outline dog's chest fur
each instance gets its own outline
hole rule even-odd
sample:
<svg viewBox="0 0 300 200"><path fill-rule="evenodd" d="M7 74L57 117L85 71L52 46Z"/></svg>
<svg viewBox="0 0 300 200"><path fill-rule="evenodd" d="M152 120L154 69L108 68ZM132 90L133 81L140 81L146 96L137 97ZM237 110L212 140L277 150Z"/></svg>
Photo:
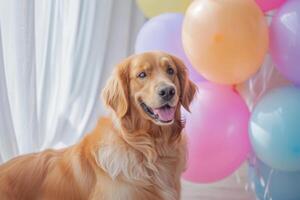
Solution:
<svg viewBox="0 0 300 200"><path fill-rule="evenodd" d="M110 135L101 145L98 151L98 165L110 176L103 182L110 185L113 192L105 191L101 191L102 195L105 194L107 199L133 199L130 195L140 199L151 199L178 200L180 195L178 191L180 191L180 175L184 167L185 157L185 145L176 145L168 144L164 139L160 139L147 144L141 144L141 148L138 150L131 147L123 141L121 141L113 135Z"/></svg>

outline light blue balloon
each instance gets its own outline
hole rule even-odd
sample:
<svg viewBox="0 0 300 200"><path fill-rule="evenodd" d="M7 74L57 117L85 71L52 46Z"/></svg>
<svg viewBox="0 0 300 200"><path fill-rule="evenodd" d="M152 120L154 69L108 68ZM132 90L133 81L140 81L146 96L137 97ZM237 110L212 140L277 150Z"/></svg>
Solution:
<svg viewBox="0 0 300 200"><path fill-rule="evenodd" d="M249 126L250 138L255 153L263 162L276 169L287 171L300 171L300 89L293 86L287 86L275 89L265 95L257 105L254 110L251 117ZM299 193L300 191L300 185L299 187Z"/></svg>
<svg viewBox="0 0 300 200"><path fill-rule="evenodd" d="M257 199L262 200L300 200L300 171L296 172L286 172L275 170L271 168L262 162L258 160L257 161L254 166L249 166L249 179L254 185L254 190L256 194Z"/></svg>

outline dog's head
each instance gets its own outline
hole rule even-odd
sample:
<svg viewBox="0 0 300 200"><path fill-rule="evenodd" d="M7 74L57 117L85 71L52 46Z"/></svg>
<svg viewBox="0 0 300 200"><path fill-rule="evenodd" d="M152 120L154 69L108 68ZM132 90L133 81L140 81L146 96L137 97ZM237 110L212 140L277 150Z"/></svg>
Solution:
<svg viewBox="0 0 300 200"><path fill-rule="evenodd" d="M189 110L189 106L196 92L196 86L189 80L186 68L182 62L182 61L175 57L162 52L149 52L129 57L117 66L113 75L104 89L102 95L106 105L113 109L116 114L121 119L129 113L135 112L134 114L146 120L149 120L158 125L171 125L175 120L176 112L179 112L181 104L186 110Z"/></svg>

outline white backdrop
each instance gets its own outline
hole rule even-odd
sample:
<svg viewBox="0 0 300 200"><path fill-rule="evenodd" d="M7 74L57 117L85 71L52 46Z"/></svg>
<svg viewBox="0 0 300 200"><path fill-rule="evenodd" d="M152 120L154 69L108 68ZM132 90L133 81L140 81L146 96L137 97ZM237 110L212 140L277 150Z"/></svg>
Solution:
<svg viewBox="0 0 300 200"><path fill-rule="evenodd" d="M0 147L0 163L17 155L40 150L50 147L60 147L72 144L78 140L95 125L99 115L104 113L99 96L101 89L115 64L128 55L133 52L133 46L136 34L143 23L145 19L136 7L135 0L0 0Z"/></svg>

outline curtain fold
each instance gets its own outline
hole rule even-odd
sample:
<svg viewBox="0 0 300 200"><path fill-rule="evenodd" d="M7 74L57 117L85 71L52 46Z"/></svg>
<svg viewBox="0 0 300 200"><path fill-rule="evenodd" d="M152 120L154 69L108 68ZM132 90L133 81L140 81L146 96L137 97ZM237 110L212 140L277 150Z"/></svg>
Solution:
<svg viewBox="0 0 300 200"><path fill-rule="evenodd" d="M2 46L4 65L4 74L6 82L7 92L11 115L19 152L27 153L28 152L37 150L37 143L33 142L33 138L37 136L36 111L36 98L35 75L35 49L34 26L34 5L33 1L21 1L11 0L13 1L0 2L7 5L3 8L1 4L1 20Z"/></svg>
<svg viewBox="0 0 300 200"><path fill-rule="evenodd" d="M42 150L46 148L58 148L70 145L77 141L95 125L100 114L105 114L99 94L115 64L125 57L132 53L136 35L139 29L144 22L144 18L137 8L134 0L15 0L5 1L1 0L0 5L0 36L2 43L0 43L0 161L5 161L16 155Z"/></svg>
<svg viewBox="0 0 300 200"><path fill-rule="evenodd" d="M6 82L4 67L3 53L2 49L2 45L1 28L0 30L0 103L1 107L0 114L0 145L1 149L0 158L0 163L4 160L6 160L10 158L19 153L16 136L15 135L15 131L13 125L12 118L8 96Z"/></svg>

